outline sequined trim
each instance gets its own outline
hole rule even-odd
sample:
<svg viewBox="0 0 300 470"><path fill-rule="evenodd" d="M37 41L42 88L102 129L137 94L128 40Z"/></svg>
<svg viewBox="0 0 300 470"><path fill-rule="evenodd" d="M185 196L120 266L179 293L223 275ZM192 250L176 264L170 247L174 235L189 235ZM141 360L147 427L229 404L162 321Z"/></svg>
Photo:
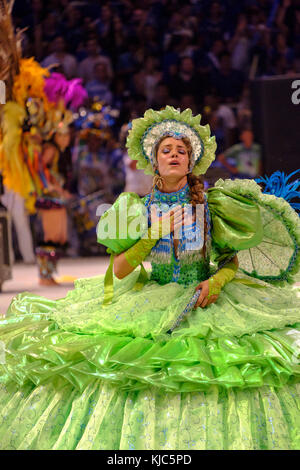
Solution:
<svg viewBox="0 0 300 470"><path fill-rule="evenodd" d="M147 161L151 162L153 167L155 163L155 158L154 151L155 147L161 138L166 135L174 136L176 138L186 137L190 140L192 148L192 153L190 159L190 171L194 168L195 164L199 162L204 152L204 144L197 131L186 123L178 121L174 119L165 119L148 127L141 140L141 145L143 154Z"/></svg>

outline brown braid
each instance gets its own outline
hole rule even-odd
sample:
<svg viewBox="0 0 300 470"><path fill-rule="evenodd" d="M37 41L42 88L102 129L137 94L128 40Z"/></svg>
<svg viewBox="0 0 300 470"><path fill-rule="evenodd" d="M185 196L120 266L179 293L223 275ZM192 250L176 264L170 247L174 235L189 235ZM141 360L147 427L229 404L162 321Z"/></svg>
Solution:
<svg viewBox="0 0 300 470"><path fill-rule="evenodd" d="M197 204L204 204L205 199L203 177L201 176L196 176L191 173L187 175L187 176L190 192L191 202L192 206L196 208ZM206 251L207 233L207 225L205 211L204 214L204 238L203 253L205 258L207 255Z"/></svg>
<svg viewBox="0 0 300 470"><path fill-rule="evenodd" d="M190 190L191 203L194 208L198 204L203 204L204 202L204 187L203 178L201 177L196 176L191 173L190 172L187 176L189 186Z"/></svg>

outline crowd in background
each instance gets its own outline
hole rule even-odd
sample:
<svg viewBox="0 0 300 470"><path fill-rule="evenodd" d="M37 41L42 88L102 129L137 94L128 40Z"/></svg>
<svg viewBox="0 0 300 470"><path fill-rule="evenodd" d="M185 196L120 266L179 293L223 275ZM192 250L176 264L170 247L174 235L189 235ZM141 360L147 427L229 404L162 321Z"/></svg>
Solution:
<svg viewBox="0 0 300 470"><path fill-rule="evenodd" d="M135 162L129 161L124 145L129 121L142 115L147 108L161 109L167 104L183 109L188 108L202 115L202 124L208 123L218 143L218 163L226 174L254 177L262 172L260 143L253 142L249 80L259 76L294 75L300 72L300 0L225 0L220 1L200 0L112 0L107 2L100 0L69 1L65 0L16 0L13 15L17 28L27 28L23 35L24 56L34 56L44 66L63 73L67 78L82 77L90 102L99 101L120 111L108 139L95 132L90 132L83 146L73 134L71 176L74 183L73 191L83 197L100 190L109 191L112 199L124 190L136 191L141 195L151 187L150 179L143 180L142 172L136 173Z"/></svg>
<svg viewBox="0 0 300 470"><path fill-rule="evenodd" d="M159 109L169 103L182 109L189 107L196 113L201 112L204 121L209 123L218 141L218 153L222 152L238 140L240 130L251 125L251 111L249 101L249 80L253 77L300 73L300 0L225 0L221 2L208 0L145 0L141 1L127 0L86 0L82 1L52 0L45 2L38 0L17 0L14 9L15 26L25 28L23 48L26 56L34 56L45 66L61 71L69 78L81 77L91 100L97 99L120 110L119 126L140 115L149 107Z"/></svg>

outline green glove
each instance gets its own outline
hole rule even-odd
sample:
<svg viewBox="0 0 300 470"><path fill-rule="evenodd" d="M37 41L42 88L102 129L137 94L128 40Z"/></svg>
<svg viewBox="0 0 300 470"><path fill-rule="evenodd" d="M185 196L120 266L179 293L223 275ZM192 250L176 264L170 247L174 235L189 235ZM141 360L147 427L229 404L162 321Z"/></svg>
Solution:
<svg viewBox="0 0 300 470"><path fill-rule="evenodd" d="M166 237L171 231L179 226L182 222L182 208L180 205L169 211L161 217L151 216L152 223L142 238L124 253L127 262L134 268L141 264L142 262L147 256L160 238Z"/></svg>
<svg viewBox="0 0 300 470"><path fill-rule="evenodd" d="M236 272L238 268L238 267L233 261L225 265L222 269L221 268L218 272L208 279L209 283L209 293L208 298L209 298L213 295L219 295L223 287L235 277Z"/></svg>
<svg viewBox="0 0 300 470"><path fill-rule="evenodd" d="M146 232L141 239L126 251L123 252L128 264L135 268L141 264L141 270L134 289L141 289L146 282L148 278L147 274L142 264L142 262L150 252L159 239L164 237L170 233L173 230L181 225L182 221L182 208L180 205L169 211L161 217L151 214L151 219L152 223L150 228ZM104 282L104 295L103 306L111 304L113 297L113 272L114 254L111 254L110 263L105 275Z"/></svg>

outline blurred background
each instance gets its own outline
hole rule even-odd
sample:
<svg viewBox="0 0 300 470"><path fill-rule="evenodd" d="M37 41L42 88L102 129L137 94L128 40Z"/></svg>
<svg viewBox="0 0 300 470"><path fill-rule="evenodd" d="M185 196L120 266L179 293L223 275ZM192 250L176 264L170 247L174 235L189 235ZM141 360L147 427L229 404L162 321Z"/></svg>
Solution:
<svg viewBox="0 0 300 470"><path fill-rule="evenodd" d="M96 103L108 106L111 118L105 132L98 132L93 126L83 135L80 126L73 125L69 150L65 154L61 167L68 180L68 189L74 197L69 205L68 228L69 247L66 253L66 263L61 265L62 273L82 277L104 272L107 262L106 257L99 261L94 258L105 254L105 249L97 244L95 234L97 204L104 202L113 202L122 191L133 191L142 196L151 189L151 178L144 176L127 156L125 144L129 121L142 115L149 107L159 110L168 104L181 109L189 108L202 115L202 124L209 124L217 143L217 159L205 176L206 188L220 178L252 178L278 170L289 172L299 167L300 92L296 93L300 84L300 36L300 0L225 0L221 2L208 0L144 0L78 1L56 0L15 0L13 13L15 27L23 30L23 57L35 57L41 64L63 74L69 79L81 77L89 99L79 113L79 119ZM24 273L29 273L31 290L35 284L34 257L24 260L25 247L20 248L16 227L12 226L12 245L16 264L14 278L3 285L2 300L8 302L13 292L26 289ZM35 215L29 217L33 247L36 239ZM81 264L71 263L79 258Z"/></svg>

